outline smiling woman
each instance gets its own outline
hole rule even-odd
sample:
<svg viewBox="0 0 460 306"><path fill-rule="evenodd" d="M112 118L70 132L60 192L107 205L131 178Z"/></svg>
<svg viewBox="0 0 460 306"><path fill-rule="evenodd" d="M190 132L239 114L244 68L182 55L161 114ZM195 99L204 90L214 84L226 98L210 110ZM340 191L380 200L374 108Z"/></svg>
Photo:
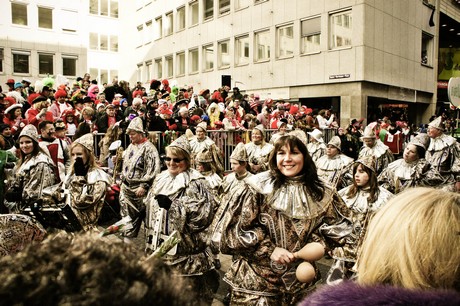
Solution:
<svg viewBox="0 0 460 306"><path fill-rule="evenodd" d="M193 291L197 293L200 300L205 304L211 304L214 293L218 286L218 274L215 269L213 256L208 252L207 243L208 239L207 234L217 208L217 202L205 177L196 170L191 168L191 145L185 136L181 136L166 148L166 161L167 169L157 176L148 193L146 200L146 249L149 253L157 250L161 244L173 231L177 231L180 239L177 248L173 248L164 258L164 261L180 275L192 281L193 285Z"/></svg>
<svg viewBox="0 0 460 306"><path fill-rule="evenodd" d="M49 156L41 149L38 143L38 132L34 125L26 125L19 136L20 156L19 160L14 170L14 178L8 183L9 187L6 192L5 196L6 202L5 204L12 213L21 213L28 206L41 198L42 190L46 187L50 186L54 183L53 162Z"/></svg>
<svg viewBox="0 0 460 306"><path fill-rule="evenodd" d="M219 234L213 233L213 244L220 236L220 251L225 254L237 255L224 279L232 289L231 304L294 305L314 287L319 278L314 262L317 258L311 259L316 274L313 281L304 283L295 278L296 269L304 261L293 255L311 241L313 236L317 237L322 246L333 243L333 238L320 235L319 229L326 225L338 223L343 215L347 215L347 209L335 190L322 182L318 177L315 165L307 150L306 143L307 137L303 131L296 130L279 138L275 143L274 148L268 159L269 170L252 176L245 180L246 186L239 196L227 204L227 208L222 214L217 216L218 220L224 220L227 224L219 226Z"/></svg>

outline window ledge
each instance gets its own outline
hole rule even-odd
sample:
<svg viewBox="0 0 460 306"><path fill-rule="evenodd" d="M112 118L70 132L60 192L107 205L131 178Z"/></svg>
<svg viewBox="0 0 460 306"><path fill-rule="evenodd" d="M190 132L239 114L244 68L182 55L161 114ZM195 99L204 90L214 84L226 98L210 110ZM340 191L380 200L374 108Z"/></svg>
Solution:
<svg viewBox="0 0 460 306"><path fill-rule="evenodd" d="M424 67L433 69L433 66L428 64L425 64L421 63L421 66L425 66Z"/></svg>
<svg viewBox="0 0 460 306"><path fill-rule="evenodd" d="M282 60L294 58L294 55L290 55L288 56L278 57L277 60Z"/></svg>
<svg viewBox="0 0 460 306"><path fill-rule="evenodd" d="M256 64L270 62L270 59L261 59L263 60L257 60L253 62Z"/></svg>
<svg viewBox="0 0 460 306"><path fill-rule="evenodd" d="M249 61L248 63L245 63L235 64L235 67L241 67L248 66L249 65Z"/></svg>
<svg viewBox="0 0 460 306"><path fill-rule="evenodd" d="M226 66L219 67L218 70L223 70L231 68L230 67L230 65L226 65Z"/></svg>
<svg viewBox="0 0 460 306"><path fill-rule="evenodd" d="M345 50L352 49L352 46L344 46L346 47L341 47L330 49L327 51L332 51L330 52Z"/></svg>
<svg viewBox="0 0 460 306"><path fill-rule="evenodd" d="M300 54L300 56L307 56L312 55L319 54L322 52L320 51L311 51L313 52L308 52Z"/></svg>
<svg viewBox="0 0 460 306"><path fill-rule="evenodd" d="M195 75L199 74L199 71L195 71L193 72L189 72L189 75Z"/></svg>

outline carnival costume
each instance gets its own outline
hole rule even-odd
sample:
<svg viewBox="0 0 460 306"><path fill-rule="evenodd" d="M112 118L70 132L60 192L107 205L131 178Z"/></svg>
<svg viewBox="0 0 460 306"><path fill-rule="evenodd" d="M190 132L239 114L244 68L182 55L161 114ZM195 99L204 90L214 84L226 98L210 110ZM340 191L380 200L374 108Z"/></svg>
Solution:
<svg viewBox="0 0 460 306"><path fill-rule="evenodd" d="M451 136L444 134L442 134L436 138L432 138L426 152L426 159L445 179L445 185L452 185L460 181L460 144ZM441 121L441 117L437 118L428 125L431 127L437 128L443 131L444 127Z"/></svg>
<svg viewBox="0 0 460 306"><path fill-rule="evenodd" d="M351 184L352 178L348 171L354 160L344 154L340 153L340 148L341 142L339 136L334 136L328 144L336 147L339 151L339 153L332 157L327 156L329 155L324 155L317 160L316 165L319 177L330 184L334 187L338 188L342 186L347 186Z"/></svg>
<svg viewBox="0 0 460 306"><path fill-rule="evenodd" d="M371 157L373 156L376 160L376 167L375 167L377 175L381 173L390 163L394 161L394 156L389 147L384 144L381 140L377 138L373 130L372 125L368 125L365 129L362 139L369 138L375 139L375 143L373 147L369 147L365 145L361 148L360 153L359 151L358 159L362 159L367 157Z"/></svg>
<svg viewBox="0 0 460 306"><path fill-rule="evenodd" d="M44 188L53 185L55 181L55 176L53 171L54 165L52 160L47 154L40 150L37 155L33 156L27 155L22 164L14 168L14 176L11 182L5 197L6 199L5 204L11 213L22 213L27 206L40 199ZM19 137L26 136L32 139L38 146L38 134L36 128L32 125L27 125L22 131ZM8 197L13 192L16 194L13 199Z"/></svg>
<svg viewBox="0 0 460 306"><path fill-rule="evenodd" d="M344 279L353 277L356 271L354 266L356 262L359 249L367 229L368 224L373 215L386 204L393 194L382 187L378 187L378 196L374 203L369 203L369 198L371 194L369 187L365 188L358 187L357 194L350 199L347 195L350 189L354 186L352 185L342 189L338 192L345 204L349 209L350 213L348 217L348 222L335 227L328 228L328 231L335 232L337 237L341 237L342 246L333 249L332 254L334 261L327 276L327 283L332 284L336 282L340 282ZM361 163L375 172L375 158L365 158L362 160L358 160L357 163Z"/></svg>
<svg viewBox="0 0 460 306"><path fill-rule="evenodd" d="M251 142L245 144L245 148L248 156L249 163L262 166L258 172L262 172L268 169L268 158L274 147L272 144L265 142L264 138L265 130L262 125L258 125L253 129L257 129L263 134L263 140L258 145L251 141Z"/></svg>
<svg viewBox="0 0 460 306"><path fill-rule="evenodd" d="M110 176L100 168L92 167L85 176L77 175L73 173L66 178L65 183L65 188L70 190L71 204L72 209L82 225L84 230L88 230L96 227L103 207L107 189L112 183ZM90 152L93 152L93 134L86 134L78 139L74 142L86 147Z"/></svg>
<svg viewBox="0 0 460 306"><path fill-rule="evenodd" d="M227 210L226 224L221 224L219 229L213 235L214 240L220 235L220 248L222 253L238 255L225 275L224 280L232 287L232 303L258 305L291 305L300 300L313 285L315 281L309 284L302 283L297 280L295 274L296 269L300 262L287 265L274 263L270 257L276 247L281 247L291 252L296 252L309 242L317 239L318 229L325 223L334 223L341 219L338 211L345 208L337 194L333 189L325 186L323 199L319 201L313 199L303 184L303 176L292 178L286 178L286 182L279 188L275 189L272 174L268 171L257 174L246 179L247 187L243 189L238 197L233 196ZM316 281L320 278L317 268Z"/></svg>
<svg viewBox="0 0 460 306"><path fill-rule="evenodd" d="M316 161L322 156L325 155L326 149L327 148L322 137L322 133L319 129L315 129L311 132L306 132L311 136L309 137L313 137L316 141L312 141L307 144L307 149L312 159L315 163L316 165Z"/></svg>
<svg viewBox="0 0 460 306"><path fill-rule="evenodd" d="M389 164L387 168L384 169L378 178L379 185L393 193L396 194L408 188L425 186L430 187L435 187L444 185L446 179L436 170L432 164L427 162L425 158L421 158L412 162L407 162L403 159L399 159ZM422 138L428 138L426 141L421 142L422 137L419 134L410 144L421 146L425 150L429 142L428 135Z"/></svg>
<svg viewBox="0 0 460 306"><path fill-rule="evenodd" d="M147 217L146 222L146 248L147 252L155 251L159 246L162 239L176 231L180 241L177 247L163 257L164 261L178 272L180 276L194 277L195 284L200 296L206 300L212 301L213 295L212 285L218 285L217 274L210 284L209 280L215 272L214 267L214 258L208 247L208 237L210 227L217 209L217 202L205 178L196 169L188 169L174 176L167 170L161 172L156 179L146 198ZM190 154L189 146L183 135L173 142L169 147L178 147ZM163 206L164 202L168 202L169 207Z"/></svg>
<svg viewBox="0 0 460 306"><path fill-rule="evenodd" d="M136 237L143 219L143 213L145 210L144 197L138 197L135 192L140 186L147 192L152 184L155 177L160 171L160 160L158 152L155 146L145 138L142 142L137 144L131 143L123 153L122 178L122 183L120 193L120 205L122 217L130 216L133 224L133 229L125 232L125 237ZM142 118L137 117L132 120L127 130L132 130L143 134Z"/></svg>

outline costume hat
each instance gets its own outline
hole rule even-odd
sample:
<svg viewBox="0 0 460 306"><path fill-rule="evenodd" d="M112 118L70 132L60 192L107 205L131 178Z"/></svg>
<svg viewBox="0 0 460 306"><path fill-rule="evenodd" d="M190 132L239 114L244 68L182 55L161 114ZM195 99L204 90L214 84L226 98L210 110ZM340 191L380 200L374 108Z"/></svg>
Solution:
<svg viewBox="0 0 460 306"><path fill-rule="evenodd" d="M92 134L93 133L87 133L75 140L74 143L80 144L91 152L95 151L94 150L94 138Z"/></svg>
<svg viewBox="0 0 460 306"><path fill-rule="evenodd" d="M429 123L428 126L431 127L438 129L442 131L446 130L445 129L445 125L444 124L441 115L434 120Z"/></svg>
<svg viewBox="0 0 460 306"><path fill-rule="evenodd" d="M248 155L243 142L240 142L235 148L232 153L230 157L232 159L234 159L238 161L243 161L248 162Z"/></svg>
<svg viewBox="0 0 460 306"><path fill-rule="evenodd" d="M341 141L340 137L336 136L333 136L329 142L328 141L328 145L331 145L335 147L339 150L341 151Z"/></svg>
<svg viewBox="0 0 460 306"><path fill-rule="evenodd" d="M30 124L27 124L22 130L18 138L19 140L22 136L26 136L30 138L37 143L39 142L37 129L36 128L34 125Z"/></svg>
<svg viewBox="0 0 460 306"><path fill-rule="evenodd" d="M308 142L308 138L304 131L303 131L299 129L295 129L287 134L287 135L294 136L298 138L299 138L306 146ZM320 130L319 132L321 132Z"/></svg>
<svg viewBox="0 0 460 306"><path fill-rule="evenodd" d="M13 111L18 108L22 108L22 105L20 103L16 103L10 106L5 110L5 114L7 114L11 112L11 111L15 112Z"/></svg>
<svg viewBox="0 0 460 306"><path fill-rule="evenodd" d="M207 123L203 121L204 122L200 122L197 126L197 128L199 127L203 129L205 132L207 129Z"/></svg>
<svg viewBox="0 0 460 306"><path fill-rule="evenodd" d="M363 134L362 138L361 136L360 139L361 141L365 139L376 139L377 137L375 133L374 128L375 127L377 123L376 122L372 122L374 123L371 123L367 126L365 128Z"/></svg>
<svg viewBox="0 0 460 306"><path fill-rule="evenodd" d="M265 129L262 124L260 124L254 127L254 129L256 129L260 131L261 131L262 135L264 135L265 131Z"/></svg>
<svg viewBox="0 0 460 306"><path fill-rule="evenodd" d="M127 132L131 131L140 132L138 133L143 133L146 131L144 131L142 119L139 117L135 117L129 124L127 130Z"/></svg>
<svg viewBox="0 0 460 306"><path fill-rule="evenodd" d="M411 144L422 147L422 148L426 150L428 148L430 141L430 137L425 133L421 133L417 135L410 143Z"/></svg>
<svg viewBox="0 0 460 306"><path fill-rule="evenodd" d="M198 162L205 163L209 163L213 161L212 156L212 154L210 150L206 148L204 149L196 155L195 160Z"/></svg>
<svg viewBox="0 0 460 306"><path fill-rule="evenodd" d="M323 133L319 129L315 129L311 132L307 132L308 134L319 142L324 142L323 137L322 139Z"/></svg>
<svg viewBox="0 0 460 306"><path fill-rule="evenodd" d="M170 147L176 147L181 149L190 155L191 149L189 142L185 135L182 135L171 143L169 146Z"/></svg>
<svg viewBox="0 0 460 306"><path fill-rule="evenodd" d="M376 171L376 161L374 157L372 156L365 156L355 162L355 163L359 163L363 165L368 168L374 172Z"/></svg>

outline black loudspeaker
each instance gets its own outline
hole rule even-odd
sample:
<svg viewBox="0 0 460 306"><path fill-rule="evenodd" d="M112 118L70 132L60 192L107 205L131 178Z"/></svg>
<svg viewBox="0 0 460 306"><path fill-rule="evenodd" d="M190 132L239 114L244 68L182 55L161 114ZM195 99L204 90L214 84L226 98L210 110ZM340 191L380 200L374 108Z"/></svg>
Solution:
<svg viewBox="0 0 460 306"><path fill-rule="evenodd" d="M222 87L225 86L227 86L231 88L231 75L222 75L221 78L221 83Z"/></svg>

